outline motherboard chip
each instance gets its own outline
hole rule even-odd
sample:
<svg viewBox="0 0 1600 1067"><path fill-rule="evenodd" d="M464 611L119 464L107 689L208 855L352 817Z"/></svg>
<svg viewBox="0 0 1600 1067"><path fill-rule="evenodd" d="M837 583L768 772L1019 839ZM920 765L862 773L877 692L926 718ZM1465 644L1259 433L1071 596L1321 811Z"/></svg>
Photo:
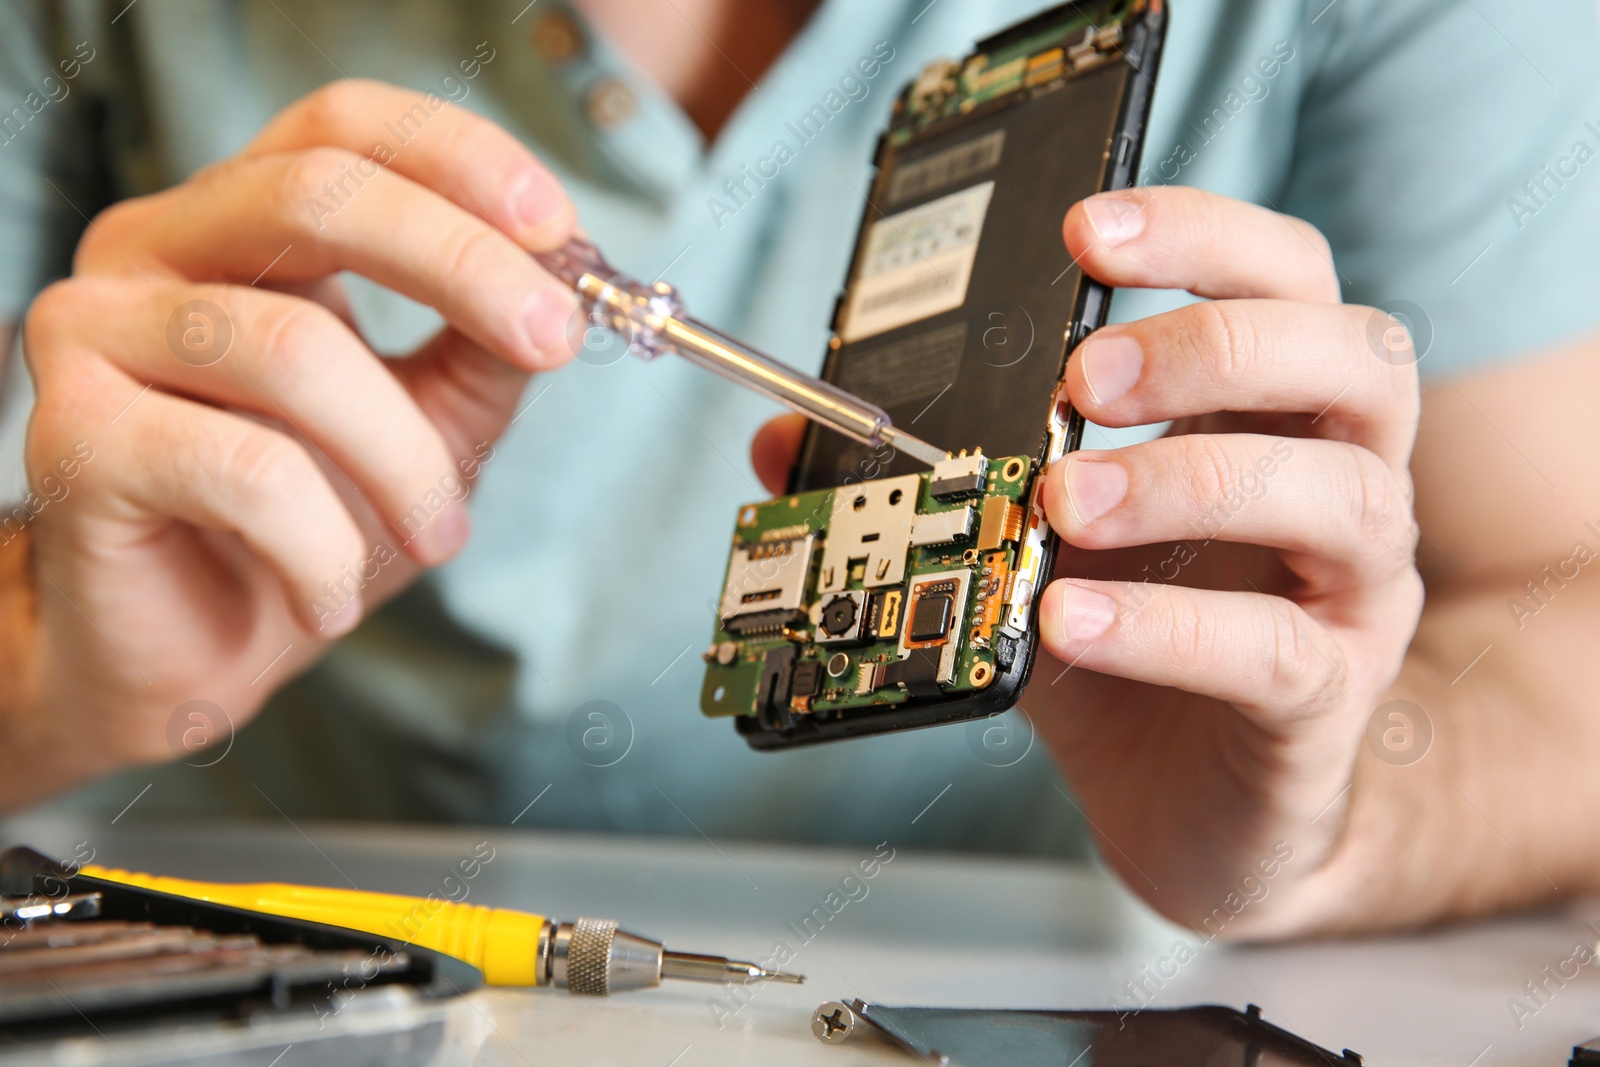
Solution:
<svg viewBox="0 0 1600 1067"><path fill-rule="evenodd" d="M952 611L952 599L948 594L922 595L917 601L911 622L909 639L916 642L929 642L941 640L948 635Z"/></svg>
<svg viewBox="0 0 1600 1067"><path fill-rule="evenodd" d="M814 697L820 690L822 670L822 664L815 660L802 660L794 666L790 696L797 698Z"/></svg>
<svg viewBox="0 0 1600 1067"><path fill-rule="evenodd" d="M958 661L965 643L962 639L964 622L974 573L965 568L920 575L912 584L904 613L905 619L898 647L899 656L903 660L916 650L936 653L938 663L937 682L947 685L955 681Z"/></svg>
<svg viewBox="0 0 1600 1067"><path fill-rule="evenodd" d="M900 611L904 593L899 589L893 589L874 595L871 599L867 618L864 624L864 632L879 639L893 639L898 636L900 621Z"/></svg>

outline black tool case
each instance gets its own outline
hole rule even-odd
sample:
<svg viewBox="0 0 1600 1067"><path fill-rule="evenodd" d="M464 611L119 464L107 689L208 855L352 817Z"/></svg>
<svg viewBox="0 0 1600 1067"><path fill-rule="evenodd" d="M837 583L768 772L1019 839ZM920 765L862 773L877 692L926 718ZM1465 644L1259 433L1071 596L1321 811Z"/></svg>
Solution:
<svg viewBox="0 0 1600 1067"><path fill-rule="evenodd" d="M29 847L0 852L0 1065L56 1062L64 1043L110 1043L108 1062L210 1064L273 1063L274 1050L295 1048L294 1062L423 1063L436 1059L446 1039L446 1017L436 1003L482 986L482 974L466 962L392 938L233 908L80 875Z"/></svg>

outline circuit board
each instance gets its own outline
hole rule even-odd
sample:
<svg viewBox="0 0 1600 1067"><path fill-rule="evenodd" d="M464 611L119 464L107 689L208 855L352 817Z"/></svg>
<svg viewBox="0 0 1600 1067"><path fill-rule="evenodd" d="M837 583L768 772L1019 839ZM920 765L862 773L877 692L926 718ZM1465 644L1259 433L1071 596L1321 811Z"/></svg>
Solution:
<svg viewBox="0 0 1600 1067"><path fill-rule="evenodd" d="M1068 4L1044 13L993 38L992 47L982 47L964 60L938 60L926 66L900 99L901 107L888 135L892 143L905 144L918 132L944 119L966 114L988 103L1022 91L1051 88L1061 81L1118 59L1128 20L1141 16L1149 5L1148 0L1115 0L1109 3Z"/></svg>
<svg viewBox="0 0 1600 1067"><path fill-rule="evenodd" d="M1083 426L1062 387L1069 351L1106 320L1111 291L1082 272L1061 241L1060 221L1074 203L1099 191L1127 187L1136 168L1165 19L1163 0L1088 0L1058 6L979 42L967 57L930 62L901 92L874 161L876 169L834 321L822 378L873 404L951 457L932 469L813 424L805 437L787 496L740 509L701 694L704 714L731 718L753 748L772 748L985 717L1011 708L1025 686L1037 646L1036 595L1049 576L1055 545L1043 510L1041 471L1079 445Z"/></svg>
<svg viewBox="0 0 1600 1067"><path fill-rule="evenodd" d="M911 697L984 689L1013 662L1021 636L1006 609L1028 600L1028 503L1031 463L1025 456L991 460L978 455L954 457L927 473L865 481L853 486L788 496L741 508L702 695L705 714L753 716L771 728L783 728L799 717L902 702Z"/></svg>

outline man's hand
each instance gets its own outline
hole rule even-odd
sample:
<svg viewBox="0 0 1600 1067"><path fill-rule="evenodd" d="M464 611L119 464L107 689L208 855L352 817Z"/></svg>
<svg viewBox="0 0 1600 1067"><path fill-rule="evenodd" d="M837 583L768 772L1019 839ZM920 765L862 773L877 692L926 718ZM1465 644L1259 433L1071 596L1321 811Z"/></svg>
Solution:
<svg viewBox="0 0 1600 1067"><path fill-rule="evenodd" d="M454 556L470 534L462 498L511 416L529 374L567 362L575 302L526 253L560 246L575 225L572 204L549 172L509 134L462 109L381 84L346 81L322 89L280 113L246 149L171 190L116 205L93 221L77 253L73 277L44 292L22 327L38 395L27 442L28 471L40 508L28 534L0 549L0 659L20 672L0 710L0 809L49 794L119 765L172 758L166 730L174 708L197 697L218 704L240 727L275 688L419 572ZM335 276L354 271L439 311L447 325L412 356L380 360L355 329ZM395 126L416 132L395 145Z"/></svg>
<svg viewBox="0 0 1600 1067"><path fill-rule="evenodd" d="M1273 877L1273 899L1234 918L1229 935L1265 935L1303 926L1311 895L1292 891L1328 861L1344 824L1342 803L1372 711L1397 679L1423 607L1423 585L1413 562L1417 536L1408 468L1419 412L1417 377L1405 330L1372 309L1343 305L1326 243L1312 226L1256 207L1184 187L1100 195L1074 207L1063 224L1067 248L1090 275L1118 287L1184 289L1207 300L1170 313L1097 331L1068 361L1067 390L1076 409L1101 426L1131 426L1175 420L1161 440L1113 450L1076 452L1044 474L1049 521L1064 541L1057 574L1038 606L1042 645L1060 663L1039 663L1024 703L1074 786L1109 864L1164 914L1197 927L1230 897Z"/></svg>
<svg viewBox="0 0 1600 1067"><path fill-rule="evenodd" d="M1197 928L1230 896L1271 876L1275 898L1232 921L1228 935L1263 935L1304 926L1308 896L1288 889L1325 865L1344 825L1341 805L1371 713L1398 676L1422 606L1408 465L1419 414L1417 377L1405 330L1373 309L1343 305L1326 241L1307 223L1198 190L1172 187L1100 195L1073 207L1063 226L1068 250L1090 275L1117 287L1185 289L1207 301L1142 321L1101 329L1075 351L1068 365L1068 392L1077 410L1106 427L1174 422L1160 440L1114 450L1076 452L1044 473L1048 517L1064 542L1056 577L1038 605L1043 655L1022 702L1077 791L1108 863L1161 912ZM781 485L799 427L788 417L768 424L753 446L756 468L770 485ZM1380 359L1370 339L1376 316L1384 344Z"/></svg>

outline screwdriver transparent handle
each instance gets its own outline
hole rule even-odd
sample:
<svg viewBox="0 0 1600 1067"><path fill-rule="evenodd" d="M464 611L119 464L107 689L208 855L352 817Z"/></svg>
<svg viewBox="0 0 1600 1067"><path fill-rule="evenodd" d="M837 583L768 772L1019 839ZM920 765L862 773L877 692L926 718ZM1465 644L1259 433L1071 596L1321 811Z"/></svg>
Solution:
<svg viewBox="0 0 1600 1067"><path fill-rule="evenodd" d="M593 245L581 238L574 238L561 248L552 252L535 254L536 261L556 279L574 290L590 320L607 328L628 342L628 351L649 361L671 349L661 334L661 324L680 315L684 308L673 287L663 281L647 285L613 268Z"/></svg>

